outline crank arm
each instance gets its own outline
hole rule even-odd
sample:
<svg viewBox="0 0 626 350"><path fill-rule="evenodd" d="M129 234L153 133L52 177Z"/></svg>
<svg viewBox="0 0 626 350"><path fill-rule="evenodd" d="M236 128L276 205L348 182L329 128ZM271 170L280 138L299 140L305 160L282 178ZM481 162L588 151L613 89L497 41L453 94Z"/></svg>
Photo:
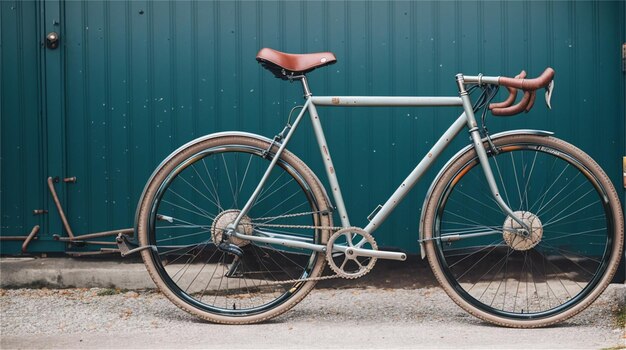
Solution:
<svg viewBox="0 0 626 350"><path fill-rule="evenodd" d="M384 251L380 250L365 249L359 248L355 246L352 247L340 245L334 245L333 250L334 251L345 253L347 252L351 255L370 257L383 259L394 260L405 261L407 257L405 253L401 252Z"/></svg>

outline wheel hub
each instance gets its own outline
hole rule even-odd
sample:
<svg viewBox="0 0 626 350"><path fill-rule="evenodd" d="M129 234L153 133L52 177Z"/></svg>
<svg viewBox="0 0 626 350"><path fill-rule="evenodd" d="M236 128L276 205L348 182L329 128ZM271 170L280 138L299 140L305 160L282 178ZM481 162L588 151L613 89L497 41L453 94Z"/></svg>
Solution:
<svg viewBox="0 0 626 350"><path fill-rule="evenodd" d="M514 213L516 217L521 219L530 229L530 232L523 234L519 233L523 231L523 227L510 216L506 217L503 227L503 237L505 241L512 249L520 251L526 251L536 246L541 241L543 234L543 227L541 221L535 214L525 211L516 211Z"/></svg>
<svg viewBox="0 0 626 350"><path fill-rule="evenodd" d="M232 209L221 212L217 215L211 227L211 231L213 242L218 246L222 241L223 234L229 229L228 226L233 223L241 211L236 209ZM252 235L253 229L251 221L248 216L244 216L235 230L239 233L242 233L246 235ZM249 241L230 236L229 243L234 244L240 247L247 245Z"/></svg>

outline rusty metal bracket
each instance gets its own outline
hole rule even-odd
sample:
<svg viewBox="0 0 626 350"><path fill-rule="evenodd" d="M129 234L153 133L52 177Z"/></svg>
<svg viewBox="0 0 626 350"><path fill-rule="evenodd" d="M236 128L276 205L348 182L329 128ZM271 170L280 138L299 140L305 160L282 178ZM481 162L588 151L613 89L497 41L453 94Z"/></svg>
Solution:
<svg viewBox="0 0 626 350"><path fill-rule="evenodd" d="M117 237L116 240L120 254L124 257L143 250L148 249L152 249L153 251L157 252L156 246L152 245L143 246L139 246L128 240L128 236L120 233Z"/></svg>
<svg viewBox="0 0 626 350"><path fill-rule="evenodd" d="M27 236L0 236L0 241L18 241L23 240L22 249L21 249L23 253L26 252L28 246L32 241L33 240L38 239L37 235L40 229L40 225L35 225Z"/></svg>
<svg viewBox="0 0 626 350"><path fill-rule="evenodd" d="M35 237L39 231L40 230L40 226L39 225L35 225L28 236L27 236L22 245L22 252L25 253L29 244Z"/></svg>
<svg viewBox="0 0 626 350"><path fill-rule="evenodd" d="M125 229L115 230L99 232L95 233L81 235L70 237L62 237L58 235L53 235L53 239L60 241L72 242L77 241L83 241L91 239L112 236L116 236L120 234L129 235L131 236L134 235L134 228L127 228ZM107 242L110 243L112 242Z"/></svg>
<svg viewBox="0 0 626 350"><path fill-rule="evenodd" d="M59 182L59 178L57 177L53 178L48 176L47 182L49 190L52 196L64 226L70 238L74 238L74 235L65 214L60 201L56 192L54 183Z"/></svg>
<svg viewBox="0 0 626 350"><path fill-rule="evenodd" d="M119 249L109 248L101 248L101 250L99 251L85 252L66 252L67 255L75 257L91 256L95 256L107 254L115 254L119 253Z"/></svg>
<svg viewBox="0 0 626 350"><path fill-rule="evenodd" d="M120 234L125 234L134 235L134 228L129 228L118 230L106 231L76 236L75 236L71 228L57 194L54 184L60 181L58 177L48 177L47 182L50 191L58 211L64 227L67 232L69 237L62 237L59 235L53 235L54 239L59 241L72 242L85 241L91 239L117 235ZM72 183L76 182L76 177L70 177L63 180L66 183ZM110 244L113 242L97 242L85 242L83 243L104 244Z"/></svg>

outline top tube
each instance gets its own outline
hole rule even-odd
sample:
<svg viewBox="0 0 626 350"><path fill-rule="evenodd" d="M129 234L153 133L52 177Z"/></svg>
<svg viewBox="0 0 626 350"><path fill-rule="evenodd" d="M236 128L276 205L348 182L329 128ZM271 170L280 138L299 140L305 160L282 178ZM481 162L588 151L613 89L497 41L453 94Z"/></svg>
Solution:
<svg viewBox="0 0 626 350"><path fill-rule="evenodd" d="M323 106L344 106L348 107L365 106L411 106L416 107L439 106L462 106L463 104L460 97L421 97L384 96L311 96L310 98L313 104Z"/></svg>

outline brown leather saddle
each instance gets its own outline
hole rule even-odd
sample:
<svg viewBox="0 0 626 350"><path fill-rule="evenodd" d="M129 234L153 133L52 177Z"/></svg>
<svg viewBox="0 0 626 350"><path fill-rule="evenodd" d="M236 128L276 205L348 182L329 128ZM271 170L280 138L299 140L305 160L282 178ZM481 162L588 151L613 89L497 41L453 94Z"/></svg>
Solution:
<svg viewBox="0 0 626 350"><path fill-rule="evenodd" d="M288 80L294 77L305 74L312 71L317 68L332 64L336 62L336 58L332 52L325 52L305 54L293 54L285 53L268 48L263 48L257 54L256 59L263 67L271 71L276 77L284 80Z"/></svg>

